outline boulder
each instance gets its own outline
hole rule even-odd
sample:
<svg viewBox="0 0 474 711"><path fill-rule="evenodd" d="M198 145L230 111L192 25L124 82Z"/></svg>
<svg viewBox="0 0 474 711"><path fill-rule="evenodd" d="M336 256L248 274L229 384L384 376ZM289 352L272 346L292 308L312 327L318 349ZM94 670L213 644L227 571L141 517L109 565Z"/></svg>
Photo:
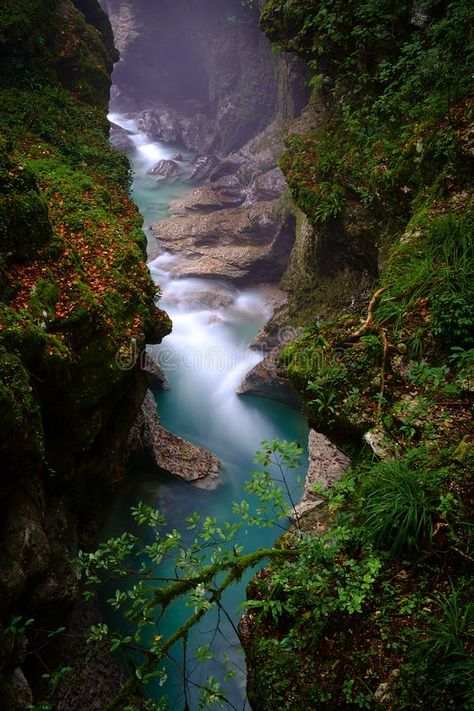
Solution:
<svg viewBox="0 0 474 711"><path fill-rule="evenodd" d="M279 358L284 344L277 346L256 365L246 376L237 390L238 395L250 394L255 395L283 403L295 409L301 409L302 405L302 401L294 388L284 375L283 369L280 364Z"/></svg>
<svg viewBox="0 0 474 711"><path fill-rule="evenodd" d="M311 511L315 510L324 502L324 498L316 491L315 487L328 489L341 479L345 471L350 465L350 458L337 448L328 438L314 430L310 430L308 441L308 466L303 497L297 506L293 509L292 518L297 521Z"/></svg>
<svg viewBox="0 0 474 711"><path fill-rule="evenodd" d="M180 153L176 153L171 156L170 160L180 162L184 161L183 160L183 155Z"/></svg>
<svg viewBox="0 0 474 711"><path fill-rule="evenodd" d="M139 113L137 119L137 126L140 131L155 139L170 143L181 143L183 139L182 135L183 129L182 119L180 114L172 109L166 108L156 108Z"/></svg>
<svg viewBox="0 0 474 711"><path fill-rule="evenodd" d="M130 149L134 146L131 140L131 133L125 129L116 125L112 124L111 126L109 138L113 146L119 150L125 151Z"/></svg>
<svg viewBox="0 0 474 711"><path fill-rule="evenodd" d="M171 160L163 160L158 161L154 166L147 171L148 174L164 179L171 177L176 175L179 169L179 167L175 161Z"/></svg>
<svg viewBox="0 0 474 711"><path fill-rule="evenodd" d="M216 190L207 183L198 188L181 200L176 201L172 203L171 210L173 215L179 214L184 215L188 212L195 212L206 213L241 206L244 200L244 196L229 196Z"/></svg>
<svg viewBox="0 0 474 711"><path fill-rule="evenodd" d="M129 452L144 450L148 452L157 467L167 472L201 488L212 489L217 487L219 483L221 463L217 457L209 451L190 442L170 432L161 426L153 394L148 391L143 404L129 438Z"/></svg>
<svg viewBox="0 0 474 711"><path fill-rule="evenodd" d="M211 176L221 163L220 159L215 154L209 154L207 155L200 156L193 162L193 172L187 181L192 182L198 182L203 181L211 177Z"/></svg>
<svg viewBox="0 0 474 711"><path fill-rule="evenodd" d="M277 201L261 202L251 206L216 210L207 213L197 210L191 215L181 214L189 202L180 201L178 206L171 205L172 217L152 225L152 232L159 241L162 248L172 253L179 253L183 258L172 267L173 277L203 277L229 280L241 285L278 283L286 268L295 237L295 218L291 213L280 210Z"/></svg>

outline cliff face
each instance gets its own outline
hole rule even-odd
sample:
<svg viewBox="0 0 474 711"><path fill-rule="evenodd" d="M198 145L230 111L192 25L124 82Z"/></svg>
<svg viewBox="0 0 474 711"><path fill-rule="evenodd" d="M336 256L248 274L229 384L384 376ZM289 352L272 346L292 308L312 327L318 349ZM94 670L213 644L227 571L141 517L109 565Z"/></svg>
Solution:
<svg viewBox="0 0 474 711"><path fill-rule="evenodd" d="M472 524L473 400L474 291L472 93L464 68L472 61L472 7L462 0L446 3L301 0L292 3L266 0L261 18L262 29L281 47L294 50L311 62L314 92L307 108L294 124L280 164L299 212L296 241L285 280L290 296L290 315L307 328L285 351L282 365L305 402L310 425L355 455L350 470L334 492L325 491L326 510L304 519L303 526L313 536L309 552L293 565L263 570L250 585L248 593L265 612L248 614L242 627L249 671L248 694L253 708L264 710L309 708L469 708L472 703L472 635L454 627L461 619L472 620L472 539L466 529ZM450 628L449 643L442 634Z"/></svg>
<svg viewBox="0 0 474 711"><path fill-rule="evenodd" d="M213 151L227 153L238 148L262 130L277 116L286 121L296 115L305 103L305 91L295 58L278 56L271 53L270 44L258 27L258 13L236 0L191 0L162 0L158 3L142 0L132 3L125 0L104 0L103 5L109 14L122 57L113 77L123 105L126 101L132 110L151 108L162 103L192 115L201 114L209 124L215 122ZM195 147L203 153L202 146Z"/></svg>
<svg viewBox="0 0 474 711"><path fill-rule="evenodd" d="M4 632L13 615L36 619L28 634L33 649L43 643L37 628L47 628L59 620L77 593L77 574L70 560L85 525L112 486L122 475L123 444L148 385L144 373L134 365L131 350L139 350L146 340L158 342L169 329L168 318L155 307L155 290L145 265L141 218L127 194L130 179L127 161L109 146L106 116L112 67L117 56L108 19L94 0L60 1L33 0L23 3L5 1L0 10L0 352L1 369L0 402L2 471L0 477L2 516L0 528L0 694L10 710L16 708L15 686L28 644L20 621L18 634Z"/></svg>

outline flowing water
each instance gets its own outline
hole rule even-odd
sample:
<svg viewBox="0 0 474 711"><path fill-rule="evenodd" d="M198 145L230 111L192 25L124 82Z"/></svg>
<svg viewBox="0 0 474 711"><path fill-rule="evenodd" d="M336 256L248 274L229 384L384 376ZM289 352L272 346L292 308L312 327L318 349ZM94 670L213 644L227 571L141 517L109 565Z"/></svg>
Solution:
<svg viewBox="0 0 474 711"><path fill-rule="evenodd" d="M248 345L271 315L275 290L268 288L238 290L227 284L197 279L173 279L173 265L183 257L162 252L148 228L152 222L169 216L169 202L185 195L191 188L185 181L190 172L188 156L182 148L152 141L138 132L134 120L119 114L111 114L110 121L131 131L132 146L128 152L134 168L133 197L144 217L145 229L149 235L150 273L163 290L160 305L173 319L173 332L160 345L149 349L165 370L170 388L156 395L162 424L169 430L214 452L222 461L222 482L213 490L201 489L150 468L144 463L136 462L129 482L116 500L104 530L104 537L122 533L125 527L133 527L128 510L140 500L159 508L166 517L169 527L179 529L186 541L185 519L196 511L223 521L235 521L232 502L247 497L243 485L255 467L253 460L261 441L276 438L299 442L304 447L307 440L307 424L301 414L281 404L255 397L238 397L235 392L243 377L263 356ZM202 684L210 673L221 680L226 672L226 657L237 667L238 675L225 684L229 700L235 708L245 708L245 662L230 621L223 618L216 636L216 613L210 613L192 634L189 641L188 668L193 682ZM146 172L157 160L169 158L178 151L183 155L180 178L174 183L160 182ZM150 697L159 698L166 692L172 709L183 708L182 672L173 666L165 689L150 688ZM159 624L159 633L165 637L189 617L193 610L179 601L170 608ZM280 532L276 528L252 529L240 539L248 551L271 544ZM223 602L232 619L237 622L250 572L241 582L226 592ZM193 649L211 641L216 658L203 665L192 661ZM294 476L291 486L295 499L300 495L296 474L304 476L306 461L304 455L301 468ZM193 686L190 692L192 709L198 708L198 692ZM159 572L161 576L173 575L173 567L162 566ZM178 649L173 652L177 661L181 660L182 651Z"/></svg>

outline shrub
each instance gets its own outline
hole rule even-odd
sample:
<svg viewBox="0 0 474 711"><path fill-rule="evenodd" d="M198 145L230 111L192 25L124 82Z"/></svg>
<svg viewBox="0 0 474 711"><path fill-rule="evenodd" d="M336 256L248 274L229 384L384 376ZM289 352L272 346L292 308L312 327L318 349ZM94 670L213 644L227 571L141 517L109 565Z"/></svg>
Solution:
<svg viewBox="0 0 474 711"><path fill-rule="evenodd" d="M474 603L463 603L459 591L453 588L450 594L437 594L430 602L433 608L428 631L416 630L417 638L420 634L423 638L413 646L409 655L409 664L401 678L401 683L406 684L406 673L414 678L411 683L411 702L414 693L433 708L461 708L470 709L474 708L474 657L472 653L474 646Z"/></svg>
<svg viewBox="0 0 474 711"><path fill-rule="evenodd" d="M406 551L419 550L421 546L431 540L433 531L433 518L439 498L439 479L431 473L410 469L404 461L391 460L380 462L372 467L361 488L361 500L360 513L365 539L372 542L378 547L389 549L393 556Z"/></svg>

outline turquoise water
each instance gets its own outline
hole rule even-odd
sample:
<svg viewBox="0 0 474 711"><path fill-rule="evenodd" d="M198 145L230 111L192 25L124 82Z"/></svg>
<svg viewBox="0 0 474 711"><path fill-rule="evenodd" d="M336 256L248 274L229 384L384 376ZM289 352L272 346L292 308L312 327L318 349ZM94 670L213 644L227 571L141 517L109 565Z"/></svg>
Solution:
<svg viewBox="0 0 474 711"><path fill-rule="evenodd" d="M261 359L262 355L248 348L248 344L271 316L273 290L268 288L237 290L226 284L195 279L178 280L173 278L173 266L181 255L160 254L156 241L150 236L150 272L164 292L160 304L173 318L173 333L160 345L149 349L165 370L171 388L158 394L157 401L162 424L175 433L214 452L222 461L222 481L215 490L204 490L152 469L146 462L135 462L130 480L115 502L104 530L104 536L116 535L131 527L129 509L140 500L159 508L166 517L169 527L178 529L186 537L185 519L196 511L223 521L235 521L232 502L247 497L243 486L255 467L253 460L262 440L275 438L298 442L304 447L307 440L307 423L302 415L281 404L255 397L237 397L235 392L244 375ZM227 655L239 674L232 680L225 682L230 708L249 708L245 698L245 662L231 624L224 617L216 634L216 612L210 612L192 633L189 642L189 656L197 646L212 642L215 659L201 666L191 660L188 671L194 683L202 684L210 673L221 680L227 670L223 661ZM133 196L143 214L146 226L167 215L170 200L184 196L190 187L183 182L188 172L184 163L181 181L171 185L157 182L145 172L153 162L176 152L176 148L157 143L149 144L143 136L136 139L138 146L130 151L135 173ZM150 697L159 698L168 693L170 709L183 708L182 672L171 663L168 682L164 688L150 688ZM193 611L178 600L160 621L158 632L165 637L189 617ZM250 572L240 583L227 591L222 601L235 623L240 618L239 608L244 599ZM240 541L249 551L272 543L280 532L276 527L242 533ZM306 467L306 454L300 470L294 473L291 485L294 499L298 499L301 489L296 476L303 477ZM164 577L175 575L172 565L160 567L159 574ZM191 710L197 709L198 691L190 688ZM177 649L172 653L179 665L182 651ZM114 120L117 124L123 117L115 115Z"/></svg>

